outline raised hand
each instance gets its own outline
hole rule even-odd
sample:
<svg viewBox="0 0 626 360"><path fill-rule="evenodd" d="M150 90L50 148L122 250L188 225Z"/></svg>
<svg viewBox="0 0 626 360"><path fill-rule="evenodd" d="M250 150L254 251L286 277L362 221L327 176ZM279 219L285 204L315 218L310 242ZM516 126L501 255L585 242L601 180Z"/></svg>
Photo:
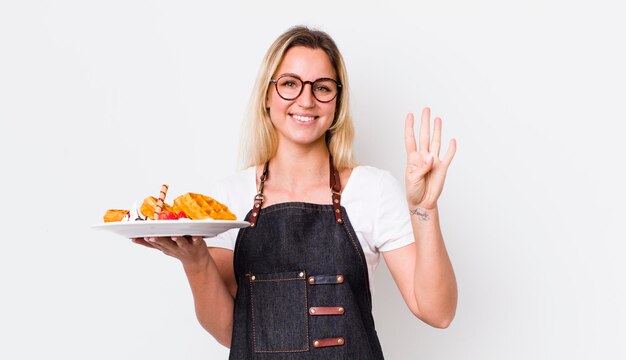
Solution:
<svg viewBox="0 0 626 360"><path fill-rule="evenodd" d="M422 112L419 134L419 150L417 146L414 131L414 117L412 113L407 114L405 124L405 143L407 155L406 186L406 193L408 204L411 210L419 208L430 210L436 208L438 199L442 191L447 171L456 151L456 142L454 138L450 140L448 149L443 158L439 158L441 143L441 133L442 123L439 117L434 119L434 129L431 140L430 127L430 110L427 106Z"/></svg>

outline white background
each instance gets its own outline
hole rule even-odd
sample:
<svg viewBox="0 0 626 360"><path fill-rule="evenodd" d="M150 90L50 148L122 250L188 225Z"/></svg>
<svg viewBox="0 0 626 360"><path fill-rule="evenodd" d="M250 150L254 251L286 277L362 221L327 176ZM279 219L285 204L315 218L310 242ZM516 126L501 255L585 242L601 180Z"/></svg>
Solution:
<svg viewBox="0 0 626 360"><path fill-rule="evenodd" d="M584 1L539 2L461 1L416 2L410 6L392 1L295 1L213 4L209 1L6 1L0 3L0 159L2 246L0 253L0 359L227 359L227 350L215 342L196 322L189 289L179 262L109 233L92 230L107 208L126 208L169 183L171 198L188 191L204 192L212 182L237 170L239 131L250 91L264 52L274 38L293 24L307 24L331 33L344 55L350 76L357 133L356 152L360 163L384 168L403 180L405 156L402 138L404 114L428 106L444 120L444 139L457 138L459 146L440 203L443 231L459 282L459 306L455 322L446 330L432 329L410 316L384 266L379 267L375 280L375 320L388 359L626 359L626 273L624 235L624 139L626 70L624 10L616 3Z"/></svg>

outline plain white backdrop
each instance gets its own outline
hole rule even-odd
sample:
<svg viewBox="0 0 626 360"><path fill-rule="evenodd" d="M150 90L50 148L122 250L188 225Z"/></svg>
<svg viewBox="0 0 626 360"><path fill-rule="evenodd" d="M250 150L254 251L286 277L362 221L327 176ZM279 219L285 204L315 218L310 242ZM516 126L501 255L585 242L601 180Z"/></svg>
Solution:
<svg viewBox="0 0 626 360"><path fill-rule="evenodd" d="M0 165L2 245L0 252L0 359L226 359L228 352L201 329L195 318L191 294L179 262L109 233L92 230L107 208L128 208L168 182L172 198L187 191L205 192L214 181L239 169L238 160L240 126L261 58L275 37L292 25L305 24L330 32L342 50L350 75L358 162L386 169L403 181L405 157L403 139L404 115L428 106L443 119L444 141L456 137L459 146L440 203L443 231L459 284L459 306L455 322L446 330L433 329L411 317L384 265L375 273L374 316L387 359L626 359L626 310L624 211L624 135L626 83L623 10L619 2L577 1L448 1L404 3L394 1L236 2L213 4L208 1L3 1L0 5Z"/></svg>

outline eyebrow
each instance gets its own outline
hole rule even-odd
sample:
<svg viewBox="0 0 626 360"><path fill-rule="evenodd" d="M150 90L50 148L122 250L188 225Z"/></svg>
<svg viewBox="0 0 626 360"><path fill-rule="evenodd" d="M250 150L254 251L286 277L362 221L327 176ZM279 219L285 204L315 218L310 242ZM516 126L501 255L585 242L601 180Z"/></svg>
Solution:
<svg viewBox="0 0 626 360"><path fill-rule="evenodd" d="M283 73L278 75L274 78L276 79L282 76L288 75L289 76L297 77L298 79L303 80L301 76L297 74L293 73ZM339 80L334 78L335 77L327 76L329 77L324 76L310 81L313 82L314 82L321 79L331 79L337 82L339 82Z"/></svg>

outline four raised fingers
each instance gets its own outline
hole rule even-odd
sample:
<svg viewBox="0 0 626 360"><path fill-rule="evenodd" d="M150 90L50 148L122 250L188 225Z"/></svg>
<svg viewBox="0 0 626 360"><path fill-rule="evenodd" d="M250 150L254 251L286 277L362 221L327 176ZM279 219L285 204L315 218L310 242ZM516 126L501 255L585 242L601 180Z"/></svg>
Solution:
<svg viewBox="0 0 626 360"><path fill-rule="evenodd" d="M430 108L425 107L422 112L419 134L419 151L422 152L430 153L437 158L439 158L441 146L442 126L442 122L441 118L437 117L434 120L434 128L431 140L430 131ZM404 134L405 140L405 147L408 154L417 151L417 146L414 131L414 115L410 113L406 115L405 124L405 130ZM453 138L450 143L450 147L454 146L454 149L448 148L444 159L448 159L445 163L450 164L456 150L456 143Z"/></svg>

